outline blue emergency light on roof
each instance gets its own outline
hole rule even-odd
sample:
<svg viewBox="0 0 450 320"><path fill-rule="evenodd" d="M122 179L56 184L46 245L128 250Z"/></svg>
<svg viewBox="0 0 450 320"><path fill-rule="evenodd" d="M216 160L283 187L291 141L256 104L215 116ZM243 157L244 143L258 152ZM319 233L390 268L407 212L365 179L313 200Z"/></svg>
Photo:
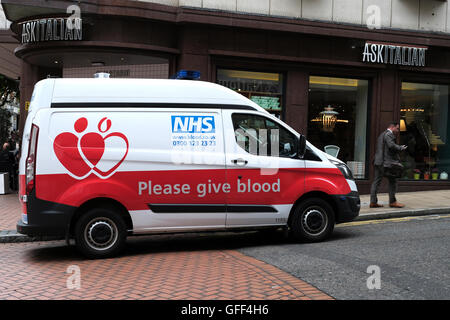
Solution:
<svg viewBox="0 0 450 320"><path fill-rule="evenodd" d="M187 70L181 70L176 73L176 75L172 78L176 79L189 80L199 80L200 78L201 73L199 71Z"/></svg>

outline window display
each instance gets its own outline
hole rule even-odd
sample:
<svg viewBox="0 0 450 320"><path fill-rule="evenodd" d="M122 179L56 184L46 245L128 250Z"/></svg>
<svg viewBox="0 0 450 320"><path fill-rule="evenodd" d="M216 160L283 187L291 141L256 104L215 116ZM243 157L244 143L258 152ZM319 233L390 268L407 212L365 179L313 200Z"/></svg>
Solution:
<svg viewBox="0 0 450 320"><path fill-rule="evenodd" d="M449 122L449 85L403 82L402 85L400 119L400 144L406 144L408 148L401 156L405 169L404 175L403 179L424 180L447 180L450 169L450 142L448 139L450 133Z"/></svg>
<svg viewBox="0 0 450 320"><path fill-rule="evenodd" d="M356 179L363 179L367 178L368 168L367 153L367 136L368 104L369 80L314 76L310 76L309 81L308 139L312 144L343 161L348 165Z"/></svg>
<svg viewBox="0 0 450 320"><path fill-rule="evenodd" d="M282 97L283 87L282 75L278 73L273 73L255 72L224 69L217 69L217 83L236 91L250 99L265 109L279 118L281 118L282 107L283 101Z"/></svg>

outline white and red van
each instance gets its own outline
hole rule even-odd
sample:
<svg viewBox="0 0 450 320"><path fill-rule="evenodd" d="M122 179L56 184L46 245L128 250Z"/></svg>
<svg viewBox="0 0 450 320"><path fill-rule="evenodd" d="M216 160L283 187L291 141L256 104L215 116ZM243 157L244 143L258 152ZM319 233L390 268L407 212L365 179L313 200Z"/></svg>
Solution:
<svg viewBox="0 0 450 320"><path fill-rule="evenodd" d="M88 257L104 257L117 254L123 246L128 235L221 230L246 230L250 228L287 227L295 237L317 242L330 235L335 224L352 220L359 214L360 202L357 188L350 171L344 163L317 149L291 128L242 95L217 84L201 81L91 78L87 79L45 79L36 84L24 130L20 168L20 200L22 204L22 217L17 226L18 232L32 236L54 236L69 239L74 238L78 248Z"/></svg>

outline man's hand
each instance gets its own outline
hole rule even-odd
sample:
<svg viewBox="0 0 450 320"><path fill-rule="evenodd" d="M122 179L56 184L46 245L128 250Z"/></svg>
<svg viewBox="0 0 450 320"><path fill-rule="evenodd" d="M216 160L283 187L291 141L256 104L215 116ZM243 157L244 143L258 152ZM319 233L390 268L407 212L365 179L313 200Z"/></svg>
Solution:
<svg viewBox="0 0 450 320"><path fill-rule="evenodd" d="M401 151L403 151L407 149L407 146L406 145L402 145L401 147Z"/></svg>

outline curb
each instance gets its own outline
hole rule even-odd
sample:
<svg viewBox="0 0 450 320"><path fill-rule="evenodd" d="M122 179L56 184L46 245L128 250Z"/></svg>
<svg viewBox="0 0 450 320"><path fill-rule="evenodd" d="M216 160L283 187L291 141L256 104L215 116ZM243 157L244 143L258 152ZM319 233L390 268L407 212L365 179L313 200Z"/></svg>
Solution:
<svg viewBox="0 0 450 320"><path fill-rule="evenodd" d="M38 237L30 237L19 233L15 230L7 230L3 231L0 231L0 243L12 243L27 242L46 241L57 240L61 240L60 236L59 238L53 237L44 237L46 236Z"/></svg>
<svg viewBox="0 0 450 320"><path fill-rule="evenodd" d="M377 220L393 218L398 218L412 216L421 216L441 214L450 212L450 207L445 207L441 208L424 209L404 210L398 211L394 210L385 212L386 211L375 213L367 213L361 214L353 221L360 221ZM7 230L5 231L0 231L0 243L9 243L30 242L45 241L60 240L64 240L60 237L48 237L44 236L40 237L30 237L19 233L15 230Z"/></svg>
<svg viewBox="0 0 450 320"><path fill-rule="evenodd" d="M382 219L397 218L412 216L422 216L440 214L446 213L450 213L450 207L443 207L441 208L418 209L400 210L395 210L379 212L367 213L361 214L353 221L362 221Z"/></svg>

